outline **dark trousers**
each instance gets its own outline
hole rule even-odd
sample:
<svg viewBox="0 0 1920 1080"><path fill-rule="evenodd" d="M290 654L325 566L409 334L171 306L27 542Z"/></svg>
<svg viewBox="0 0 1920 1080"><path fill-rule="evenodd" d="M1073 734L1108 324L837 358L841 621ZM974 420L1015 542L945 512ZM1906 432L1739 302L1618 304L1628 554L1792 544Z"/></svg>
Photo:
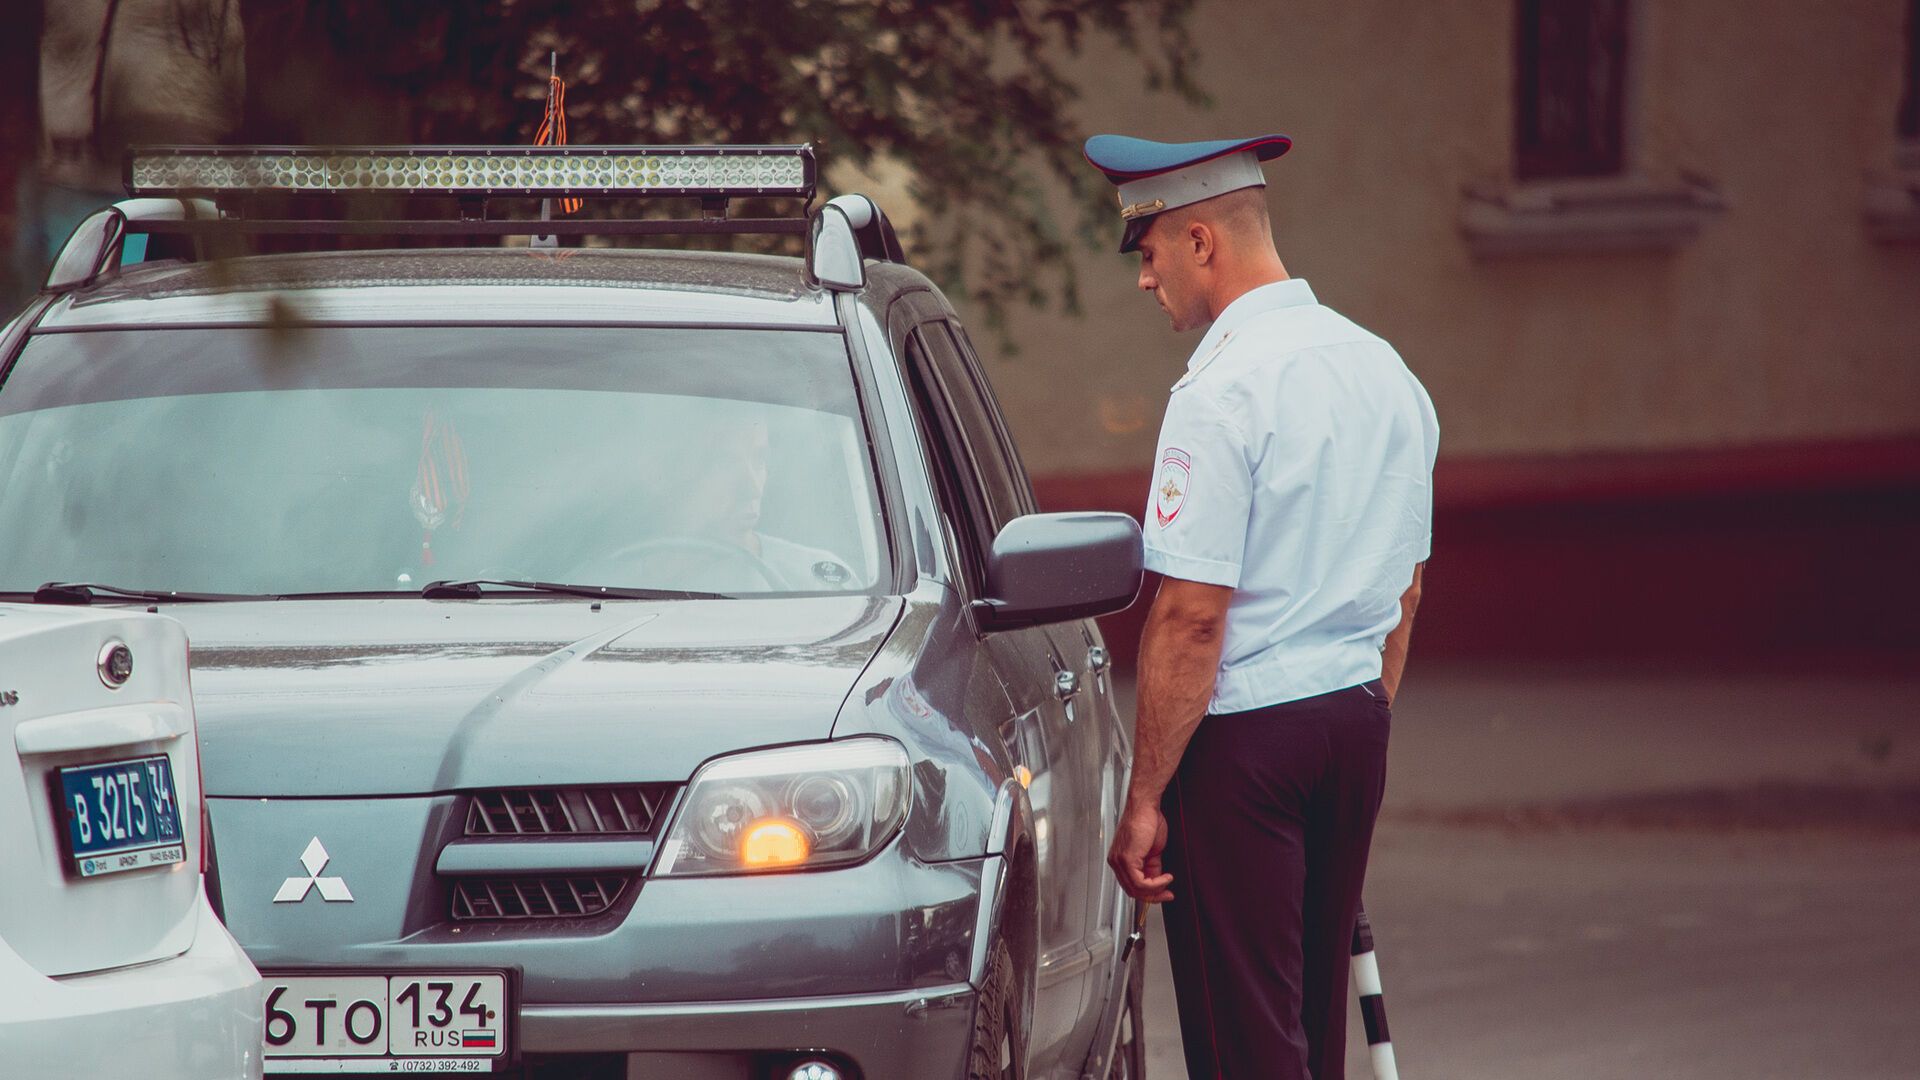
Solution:
<svg viewBox="0 0 1920 1080"><path fill-rule="evenodd" d="M1192 1079L1339 1080L1343 1076L1350 945L1373 828L1384 790L1390 711L1378 681L1336 692L1241 713L1208 716L1200 724L1161 803L1170 829L1165 859L1175 897L1164 913L1188 1070Z"/></svg>

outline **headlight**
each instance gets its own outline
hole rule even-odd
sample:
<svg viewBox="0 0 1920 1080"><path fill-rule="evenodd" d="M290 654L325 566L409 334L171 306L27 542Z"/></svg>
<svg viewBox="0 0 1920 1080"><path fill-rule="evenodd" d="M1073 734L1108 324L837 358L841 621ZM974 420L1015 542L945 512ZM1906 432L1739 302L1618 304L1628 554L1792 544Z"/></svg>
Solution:
<svg viewBox="0 0 1920 1080"><path fill-rule="evenodd" d="M899 743L883 737L857 737L836 742L740 754L712 761L695 774L685 801L663 843L654 877L760 872L841 865L861 861L887 841L906 815L910 779L907 753Z"/></svg>

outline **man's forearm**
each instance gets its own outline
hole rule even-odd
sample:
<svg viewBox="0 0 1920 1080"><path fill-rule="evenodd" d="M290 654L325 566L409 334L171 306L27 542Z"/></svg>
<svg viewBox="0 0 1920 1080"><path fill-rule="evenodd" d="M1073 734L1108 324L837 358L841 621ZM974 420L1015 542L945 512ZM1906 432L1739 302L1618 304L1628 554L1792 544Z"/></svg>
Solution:
<svg viewBox="0 0 1920 1080"><path fill-rule="evenodd" d="M1412 620L1410 615L1403 615L1401 622L1386 640L1382 660L1382 679L1389 703L1396 697L1402 678L1409 650Z"/></svg>
<svg viewBox="0 0 1920 1080"><path fill-rule="evenodd" d="M1174 775L1185 748L1203 716L1212 693L1222 648L1222 627L1218 621L1184 617L1157 601L1149 616L1142 639L1133 771L1128 802L1155 805Z"/></svg>
<svg viewBox="0 0 1920 1080"><path fill-rule="evenodd" d="M1401 619L1395 628L1387 637L1383 651L1382 680L1390 703L1397 695L1407 661L1415 612L1420 601L1424 563L1415 566L1412 582L1401 598Z"/></svg>

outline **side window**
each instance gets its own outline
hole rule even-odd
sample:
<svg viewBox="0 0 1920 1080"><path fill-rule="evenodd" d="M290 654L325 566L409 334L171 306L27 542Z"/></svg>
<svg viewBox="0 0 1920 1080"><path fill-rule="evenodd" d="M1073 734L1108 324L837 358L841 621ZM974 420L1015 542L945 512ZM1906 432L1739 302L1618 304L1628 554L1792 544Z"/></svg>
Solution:
<svg viewBox="0 0 1920 1080"><path fill-rule="evenodd" d="M914 412L926 444L940 499L955 530L964 577L978 586L984 578L984 556L991 539L988 503L978 472L970 467L966 439L938 387L920 329L907 334L903 347Z"/></svg>
<svg viewBox="0 0 1920 1080"><path fill-rule="evenodd" d="M949 322L945 325L955 337L964 356L978 395L987 407L1003 448L1003 454L1010 467L1012 482L1021 505L1021 513L1035 513L1038 507L1032 491L1030 479L1012 436L1005 423L1004 413L998 406L986 377L978 352L963 328L956 323Z"/></svg>
<svg viewBox="0 0 1920 1080"><path fill-rule="evenodd" d="M977 474L984 501L988 542L1008 521L1025 513L1030 499L1016 464L1010 459L1007 443L993 411L945 321L933 321L919 327L941 394L960 428L972 471Z"/></svg>

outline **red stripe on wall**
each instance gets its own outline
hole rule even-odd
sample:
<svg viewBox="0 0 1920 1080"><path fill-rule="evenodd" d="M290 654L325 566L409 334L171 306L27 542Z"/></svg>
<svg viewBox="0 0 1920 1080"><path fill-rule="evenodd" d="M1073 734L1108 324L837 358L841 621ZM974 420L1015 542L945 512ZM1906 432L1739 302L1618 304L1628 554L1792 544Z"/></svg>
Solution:
<svg viewBox="0 0 1920 1080"><path fill-rule="evenodd" d="M1910 438L1633 453L1609 453L1566 456L1502 456L1443 459L1435 469L1436 510L1505 505L1639 501L1709 497L1920 488L1920 435Z"/></svg>
<svg viewBox="0 0 1920 1080"><path fill-rule="evenodd" d="M1736 448L1560 455L1444 457L1435 472L1436 512L1494 506L1653 501L1702 497L1883 490L1920 490L1920 435L1886 440L1789 444ZM1144 462L1139 468L1035 477L1034 488L1041 505L1049 509L1094 509L1127 512L1138 518L1147 503L1150 471Z"/></svg>
<svg viewBox="0 0 1920 1080"><path fill-rule="evenodd" d="M1435 556L1428 568L1415 637L1417 654L1477 658L1653 660L1694 664L1781 653L1920 652L1920 438L1635 454L1444 459L1436 469ZM1046 509L1112 509L1138 516L1145 507L1149 473L1143 469L1035 479L1038 498ZM1102 622L1116 657L1130 663L1152 591L1151 583L1140 604Z"/></svg>

